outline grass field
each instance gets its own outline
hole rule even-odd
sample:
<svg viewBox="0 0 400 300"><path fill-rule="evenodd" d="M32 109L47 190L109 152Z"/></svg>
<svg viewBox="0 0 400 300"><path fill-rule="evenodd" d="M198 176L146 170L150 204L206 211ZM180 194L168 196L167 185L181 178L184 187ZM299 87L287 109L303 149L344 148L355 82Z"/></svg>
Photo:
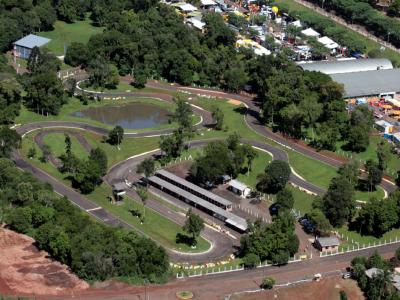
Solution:
<svg viewBox="0 0 400 300"><path fill-rule="evenodd" d="M51 150L53 154L57 157L65 153L65 135L62 133L51 133L43 137L44 144L45 143L51 147ZM70 135L72 152L73 153L79 158L82 159L86 158L88 155L87 151L85 149L78 141L75 137Z"/></svg>
<svg viewBox="0 0 400 300"><path fill-rule="evenodd" d="M311 13L319 16L326 19L333 20L329 18L325 17L314 11L300 4L299 4L292 0L279 0L276 4L284 7L289 9L289 11L307 11ZM372 50L376 49L380 49L381 45L378 43L369 39L358 33L340 24L336 23L337 27L345 30L355 37L360 38L364 40L367 46L366 53ZM381 54L381 58L386 58L392 61L395 65L400 66L400 54L390 49L386 48Z"/></svg>
<svg viewBox="0 0 400 300"><path fill-rule="evenodd" d="M52 40L45 46L56 55L59 56L65 55L64 50L73 42L87 43L91 36L102 32L104 28L100 27L96 27L91 24L90 20L86 20L84 21L77 21L71 24L66 23L62 21L56 21L54 25L54 30L46 32L40 32L36 34L50 39Z"/></svg>
<svg viewBox="0 0 400 300"><path fill-rule="evenodd" d="M140 224L140 220L128 211L127 206L142 211L144 207L136 201L126 197L127 204L122 206L118 206L111 203L107 198L112 194L111 189L108 185L103 184L86 197L105 208L112 213L133 226L161 244L169 248L185 252L199 252L207 250L211 245L203 238L199 238L197 248L193 249L185 244L177 244L175 238L177 233L182 233L181 227L177 224L160 215L149 208L146 209L146 220L144 224ZM121 149L126 149L126 151L117 152L115 148L114 149L108 148L107 144L103 144L98 140L93 138L93 134L85 132L84 135L88 142L94 146L99 146L106 151L109 159L109 165L121 160L126 157L141 153L155 148L154 141L157 145L157 138L129 139L123 142ZM33 146L36 150L37 156L29 161L70 187L70 182L53 166L49 163L41 163L38 158L41 156L41 151L33 141L34 132L26 136L23 140L21 152L26 157L28 150ZM64 134L53 133L45 137L47 143L60 154L64 152ZM77 141L72 141L73 151L77 151L78 156L82 149L76 148ZM58 140L59 146L52 146ZM117 158L115 154L118 154Z"/></svg>
<svg viewBox="0 0 400 300"><path fill-rule="evenodd" d="M336 151L339 155L347 157L351 156L359 160L363 163L370 159L377 161L377 155L376 150L377 152L378 145L382 140L387 143L387 140L382 137L378 136L370 136L370 142L369 147L364 152L358 153L354 153L350 151L344 151L341 147L344 143L339 143ZM391 153L387 161L387 169L386 171L390 174L400 169L400 160L397 154Z"/></svg>

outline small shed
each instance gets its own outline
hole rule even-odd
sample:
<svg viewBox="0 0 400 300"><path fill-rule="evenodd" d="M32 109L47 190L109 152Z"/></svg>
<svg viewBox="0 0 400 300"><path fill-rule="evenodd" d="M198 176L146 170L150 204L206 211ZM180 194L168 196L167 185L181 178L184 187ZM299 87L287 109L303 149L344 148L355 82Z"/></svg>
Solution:
<svg viewBox="0 0 400 300"><path fill-rule="evenodd" d="M29 35L22 38L21 39L14 42L14 55L23 59L28 59L30 55L33 48L36 47L40 47L45 45L51 41L50 39L35 35L31 34L29 34Z"/></svg>
<svg viewBox="0 0 400 300"><path fill-rule="evenodd" d="M237 180L231 180L229 183L228 189L233 192L244 198L248 196L250 194L251 190L243 183Z"/></svg>
<svg viewBox="0 0 400 300"><path fill-rule="evenodd" d="M320 237L316 239L314 243L315 247L320 251L331 251L333 252L338 251L338 247L340 244L338 238L334 237Z"/></svg>
<svg viewBox="0 0 400 300"><path fill-rule="evenodd" d="M112 188L113 194L115 198L117 201L121 200L121 197L126 194L126 190L127 186L125 182L117 182L113 184L112 183Z"/></svg>
<svg viewBox="0 0 400 300"><path fill-rule="evenodd" d="M208 9L216 6L218 4L212 0L201 0L201 8Z"/></svg>

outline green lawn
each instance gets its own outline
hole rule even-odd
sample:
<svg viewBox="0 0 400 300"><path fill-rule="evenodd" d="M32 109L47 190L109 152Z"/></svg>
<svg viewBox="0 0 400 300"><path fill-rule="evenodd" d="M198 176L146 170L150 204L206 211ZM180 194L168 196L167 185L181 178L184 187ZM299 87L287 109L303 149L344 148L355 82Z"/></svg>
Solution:
<svg viewBox="0 0 400 300"><path fill-rule="evenodd" d="M187 252L199 252L207 250L210 246L209 242L199 237L197 248L193 249L185 244L177 244L175 238L177 233L182 233L181 227L177 224L162 216L149 208L146 209L146 222L141 226L140 220L129 212L126 205L117 206L111 203L108 198L111 194L111 189L107 184L102 184L92 193L86 196L91 200L100 205L123 220L129 223L142 232L166 247L180 251ZM154 149L158 138L147 138L129 139L121 145L121 149L127 149L124 151L118 152L115 147L113 149L93 138L93 134L84 132L84 135L92 145L98 145L106 150L110 165L129 156L130 156ZM31 133L24 138L22 144L21 153L26 157L28 150L33 146L36 150L36 157L31 160L31 163L40 168L61 181L70 187L70 181L53 166L49 163L41 163L38 158L41 156L41 151L33 141L33 135L37 133ZM61 146L53 147L58 153L63 153L64 141L64 136L57 134L48 134L47 141L51 146L58 139ZM130 207L142 210L144 206L126 196L126 201ZM72 151L79 151L75 147Z"/></svg>
<svg viewBox="0 0 400 300"><path fill-rule="evenodd" d="M296 188L290 185L286 186L291 190L294 197L294 210L299 211L303 214L310 212L312 208L312 203L315 198L315 196L307 194L308 193L303 192Z"/></svg>
<svg viewBox="0 0 400 300"><path fill-rule="evenodd" d="M384 195L384 192L382 188L378 186L376 190L371 192L362 191L358 191L358 189L355 193L355 199L357 200L364 201L368 201L373 197L377 199L383 199Z"/></svg>
<svg viewBox="0 0 400 300"><path fill-rule="evenodd" d="M51 133L45 136L44 136L43 140L46 144L50 146L52 153L57 157L65 153L65 135L62 133ZM83 159L88 157L88 153L85 149L78 141L74 136L70 135L71 143L72 153L74 153L78 158Z"/></svg>
<svg viewBox="0 0 400 300"><path fill-rule="evenodd" d="M36 34L51 39L51 41L45 46L53 53L58 56L65 55L64 50L73 42L87 43L91 36L102 32L104 28L100 27L96 27L91 24L90 20L83 21L77 21L71 24L66 23L62 21L56 21L54 25L54 30L46 32L40 32Z"/></svg>
<svg viewBox="0 0 400 300"><path fill-rule="evenodd" d="M363 163L370 159L377 161L377 155L376 150L377 152L378 145L382 140L387 143L388 141L382 137L378 136L370 136L370 142L369 147L364 152L358 153L354 153L350 151L344 151L341 147L344 143L338 143L337 151L336 151L339 155L347 157L351 156L359 160ZM391 153L387 162L387 173L391 175L395 175L394 173L400 169L400 161L399 157L395 154Z"/></svg>
<svg viewBox="0 0 400 300"><path fill-rule="evenodd" d="M272 157L267 153L260 151L257 150L258 157L255 158L252 164L252 168L251 172L244 174L239 174L237 179L243 182L253 189L256 187L257 181L257 176L262 173L263 173L266 167L272 159Z"/></svg>
<svg viewBox="0 0 400 300"><path fill-rule="evenodd" d="M300 4L299 4L292 0L280 0L275 3L279 6L280 4L284 7L289 9L289 11L307 11L311 13L319 16L326 19L333 20L327 17L325 17L314 11ZM336 23L336 26L345 30L355 37L360 38L364 40L367 46L366 53L372 50L381 48L380 44L374 41L369 39L358 33L340 24ZM390 49L386 48L381 54L381 58L386 58L392 61L395 65L400 66L400 54Z"/></svg>

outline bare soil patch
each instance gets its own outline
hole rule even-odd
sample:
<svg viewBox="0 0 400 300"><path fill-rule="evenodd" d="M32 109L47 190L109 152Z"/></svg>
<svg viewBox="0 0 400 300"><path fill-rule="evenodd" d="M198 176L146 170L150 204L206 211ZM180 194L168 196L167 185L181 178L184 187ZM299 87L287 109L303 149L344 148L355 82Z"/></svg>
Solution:
<svg viewBox="0 0 400 300"><path fill-rule="evenodd" d="M29 237L4 228L0 228L0 294L28 295L56 295L67 294L71 295L75 292L83 291L89 287L87 283L70 272L67 266L53 260L49 256L45 251L39 251L34 245L34 240Z"/></svg>
<svg viewBox="0 0 400 300"><path fill-rule="evenodd" d="M242 102L238 100L231 99L227 102L233 105L237 105L238 106L242 104Z"/></svg>
<svg viewBox="0 0 400 300"><path fill-rule="evenodd" d="M276 288L272 290L256 293L236 296L231 299L234 300L258 300L271 299L290 300L294 299L299 300L320 299L329 300L336 300L340 298L339 294L341 290L345 291L349 299L354 300L361 300L365 299L362 292L354 280L345 280L339 277L334 277L330 278L326 278L318 282L314 282L292 286L293 287Z"/></svg>

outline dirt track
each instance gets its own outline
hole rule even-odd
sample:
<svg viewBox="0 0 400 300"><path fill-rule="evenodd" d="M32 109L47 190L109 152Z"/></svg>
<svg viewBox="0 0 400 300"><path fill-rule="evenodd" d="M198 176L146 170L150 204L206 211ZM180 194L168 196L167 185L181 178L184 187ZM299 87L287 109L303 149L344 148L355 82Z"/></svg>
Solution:
<svg viewBox="0 0 400 300"><path fill-rule="evenodd" d="M89 287L87 283L76 276L69 271L67 266L55 261L51 260L46 252L40 251L33 245L34 240L29 237L4 228L0 228L0 290L2 294L25 295L72 295L76 292L81 292Z"/></svg>

